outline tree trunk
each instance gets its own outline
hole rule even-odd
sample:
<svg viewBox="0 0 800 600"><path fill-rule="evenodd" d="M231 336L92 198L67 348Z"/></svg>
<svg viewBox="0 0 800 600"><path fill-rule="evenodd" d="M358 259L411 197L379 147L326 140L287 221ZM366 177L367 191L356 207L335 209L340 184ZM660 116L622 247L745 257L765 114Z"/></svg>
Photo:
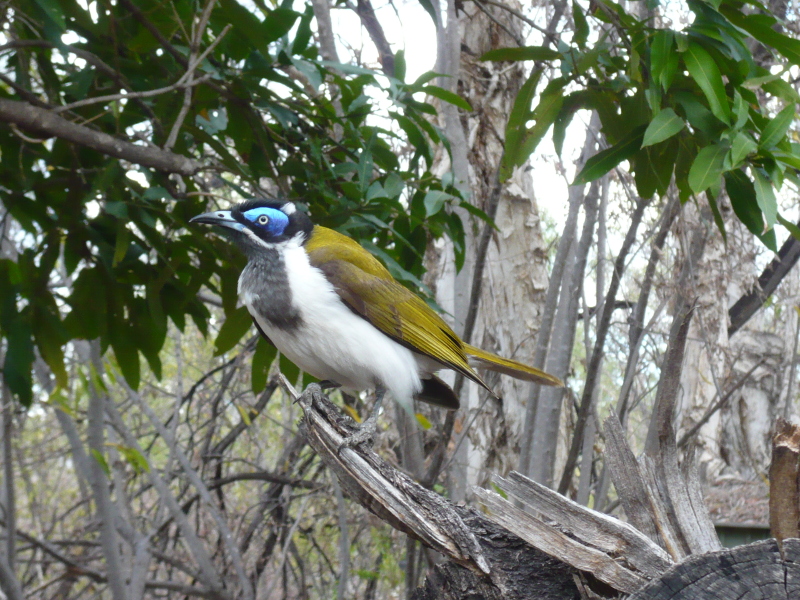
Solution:
<svg viewBox="0 0 800 600"><path fill-rule="evenodd" d="M446 64L451 68L458 62L457 91L472 105L473 111L460 116L456 125L451 114L456 108L442 106L446 131L456 133L450 140L453 153L452 166L458 180L460 152L458 136L463 135L468 165L466 182L470 202L494 217L498 231L492 231L485 255L480 258L478 241L487 225L466 214L462 215L467 235L467 260L461 272L454 274L452 250L446 247L440 252L435 286L438 303L454 315L456 330L477 345L507 357L530 363L546 285L546 262L538 214L529 172L522 167L497 191L498 169L502 159L506 121L525 75L522 64L482 62L477 59L489 49L517 44L509 32L521 38L522 22L505 11L485 6L492 14L492 20L475 4L469 3L458 12L459 36L455 46L452 39L453 13L449 11L445 43L439 46L441 52L459 51L458 59L450 56ZM487 480L489 471L506 472L517 463L527 384L491 375L487 378L503 401L494 401L470 383L465 384L461 393L462 407L455 424L457 444L449 475L451 498L463 499L468 485ZM481 286L476 298L472 296L476 276ZM516 2L510 2L511 8L521 8ZM469 320L471 310L477 317Z"/></svg>

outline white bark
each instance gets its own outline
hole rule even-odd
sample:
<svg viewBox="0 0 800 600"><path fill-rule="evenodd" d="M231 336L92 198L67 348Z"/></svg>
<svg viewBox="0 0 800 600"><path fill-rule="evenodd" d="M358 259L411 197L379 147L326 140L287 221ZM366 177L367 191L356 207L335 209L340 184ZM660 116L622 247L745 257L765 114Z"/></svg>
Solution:
<svg viewBox="0 0 800 600"><path fill-rule="evenodd" d="M487 252L478 312L471 340L476 345L523 362L531 362L542 302L547 283L544 252L537 206L533 197L530 173L523 167L517 170L501 191L495 221L500 231L493 233ZM440 62L440 68L461 65L457 76L451 81L473 107L472 113L458 115L457 126L452 119L455 109L442 106L448 136L452 129L453 169L459 181L462 160L467 159L467 178L470 201L484 210L494 184L502 155L505 124L524 76L523 66L477 61L478 57L492 48L516 45L515 41L473 4L466 4L458 14L461 30L457 40L452 36L455 16L453 2L447 16L447 38L439 45L440 51L449 51L449 62ZM462 407L453 437L468 436L459 447L451 467L451 498L463 499L467 486L485 481L490 471L505 473L517 462L527 386L506 378L489 378L503 402L490 401L471 384L465 385L461 395ZM470 302L476 245L475 234L484 225L463 214L467 236L467 261L460 274L454 274L452 248L439 246L435 287L439 304L454 316L456 331L461 333ZM520 33L522 24L504 11L493 9L493 16L513 32ZM440 170L447 171L450 165L443 161ZM515 9L521 8L516 2L510 2Z"/></svg>

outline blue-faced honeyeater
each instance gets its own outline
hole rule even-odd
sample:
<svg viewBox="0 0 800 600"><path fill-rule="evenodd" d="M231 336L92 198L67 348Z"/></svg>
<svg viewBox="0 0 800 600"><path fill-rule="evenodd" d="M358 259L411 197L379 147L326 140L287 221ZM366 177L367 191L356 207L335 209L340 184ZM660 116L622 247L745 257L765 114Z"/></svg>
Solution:
<svg viewBox="0 0 800 600"><path fill-rule="evenodd" d="M249 201L229 210L221 210L198 215L190 221L225 227L249 260L239 279L238 292L260 332L301 369L316 377L353 392L374 388L379 401L387 391L405 410L413 414L415 398L447 409L458 409L459 400L451 388L434 374L443 368L452 369L494 393L473 368L478 367L546 385L561 385L561 380L538 369L492 354L463 342L447 323L423 300L394 279L380 261L352 239L329 228L313 224L308 216L291 202Z"/></svg>

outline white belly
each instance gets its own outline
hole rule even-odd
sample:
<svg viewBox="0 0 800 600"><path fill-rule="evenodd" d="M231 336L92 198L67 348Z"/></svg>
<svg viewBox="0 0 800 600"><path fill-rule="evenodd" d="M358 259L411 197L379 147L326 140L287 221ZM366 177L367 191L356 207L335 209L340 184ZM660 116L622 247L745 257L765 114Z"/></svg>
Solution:
<svg viewBox="0 0 800 600"><path fill-rule="evenodd" d="M292 296L292 302L300 313L300 326L292 329L281 329L260 317L253 308L254 298L246 293L242 295L242 300L259 325L280 351L303 370L320 379L330 380L342 385L346 390L361 391L382 385L404 409L413 413L413 396L421 390L420 370L414 353L385 335L364 319L352 312L341 300L322 272L309 264L305 250L300 246L287 248L284 255Z"/></svg>

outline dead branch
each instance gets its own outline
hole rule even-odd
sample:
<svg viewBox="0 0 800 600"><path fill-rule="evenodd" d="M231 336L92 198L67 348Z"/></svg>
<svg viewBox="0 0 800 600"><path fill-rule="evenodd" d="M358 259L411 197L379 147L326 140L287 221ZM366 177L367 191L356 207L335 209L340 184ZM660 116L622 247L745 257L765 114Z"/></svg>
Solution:
<svg viewBox="0 0 800 600"><path fill-rule="evenodd" d="M304 413L300 431L337 477L345 494L394 527L444 555L450 562L436 567L436 571L414 595L415 600L453 600L466 598L469 591L490 600L534 598L557 600L575 597L576 590L570 568L527 544L518 536L504 529L472 509L456 506L386 463L371 450L345 448L339 451L343 439L356 429L352 420L345 416L322 394L318 385L312 384L298 399Z"/></svg>

